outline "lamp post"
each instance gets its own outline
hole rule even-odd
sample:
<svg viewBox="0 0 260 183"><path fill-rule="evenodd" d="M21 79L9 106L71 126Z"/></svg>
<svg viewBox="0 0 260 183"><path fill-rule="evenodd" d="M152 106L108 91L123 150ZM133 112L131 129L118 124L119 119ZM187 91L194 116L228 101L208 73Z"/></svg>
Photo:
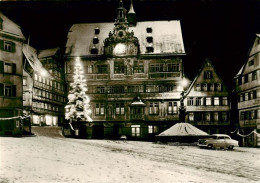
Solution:
<svg viewBox="0 0 260 183"><path fill-rule="evenodd" d="M179 114L179 118L180 122L185 122L186 108L184 105L185 92L185 88L187 87L189 82L188 81L184 76L182 79L181 85L182 87L182 91L180 95L181 95L180 97L180 101Z"/></svg>

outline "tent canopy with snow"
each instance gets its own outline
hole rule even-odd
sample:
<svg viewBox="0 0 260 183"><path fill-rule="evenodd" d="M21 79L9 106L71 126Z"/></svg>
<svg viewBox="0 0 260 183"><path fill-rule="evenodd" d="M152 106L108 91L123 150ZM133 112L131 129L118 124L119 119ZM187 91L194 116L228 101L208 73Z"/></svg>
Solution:
<svg viewBox="0 0 260 183"><path fill-rule="evenodd" d="M184 123L184 122L182 123L178 123L174 125L168 129L157 135L157 140L160 141L168 141L185 142L194 142L198 140L200 138L210 137L210 135L203 131L188 123Z"/></svg>

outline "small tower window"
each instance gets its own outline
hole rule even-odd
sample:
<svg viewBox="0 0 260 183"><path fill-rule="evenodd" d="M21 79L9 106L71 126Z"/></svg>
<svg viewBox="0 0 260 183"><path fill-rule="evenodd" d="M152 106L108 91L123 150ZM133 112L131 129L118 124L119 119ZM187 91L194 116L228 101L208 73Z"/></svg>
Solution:
<svg viewBox="0 0 260 183"><path fill-rule="evenodd" d="M146 38L146 39L148 43L152 43L153 41L153 37L150 36Z"/></svg>
<svg viewBox="0 0 260 183"><path fill-rule="evenodd" d="M96 48L91 48L91 54L98 54L98 49Z"/></svg>
<svg viewBox="0 0 260 183"><path fill-rule="evenodd" d="M96 35L100 33L100 29L98 28L99 27L95 28L95 33Z"/></svg>
<svg viewBox="0 0 260 183"><path fill-rule="evenodd" d="M98 44L99 43L99 39L95 36L93 39L93 44Z"/></svg>
<svg viewBox="0 0 260 183"><path fill-rule="evenodd" d="M151 27L147 27L146 31L148 32L146 33L152 33L152 28Z"/></svg>
<svg viewBox="0 0 260 183"><path fill-rule="evenodd" d="M146 49L147 53L151 53L154 52L154 48L150 46L146 47Z"/></svg>

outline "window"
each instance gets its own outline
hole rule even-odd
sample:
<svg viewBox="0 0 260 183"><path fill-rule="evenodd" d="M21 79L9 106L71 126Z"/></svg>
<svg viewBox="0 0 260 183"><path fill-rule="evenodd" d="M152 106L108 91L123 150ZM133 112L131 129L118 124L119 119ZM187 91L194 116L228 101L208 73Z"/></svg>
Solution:
<svg viewBox="0 0 260 183"><path fill-rule="evenodd" d="M115 61L114 64L114 73L117 74L123 74L125 70L124 63L123 61Z"/></svg>
<svg viewBox="0 0 260 183"><path fill-rule="evenodd" d="M146 53L150 53L154 52L154 48L152 46L148 46L147 48L146 46Z"/></svg>
<svg viewBox="0 0 260 183"><path fill-rule="evenodd" d="M88 71L86 72L90 74L93 73L93 65L88 65L86 70Z"/></svg>
<svg viewBox="0 0 260 183"><path fill-rule="evenodd" d="M188 113L189 121L194 121L194 113L193 112L190 112Z"/></svg>
<svg viewBox="0 0 260 183"><path fill-rule="evenodd" d="M249 100L248 99L248 93L245 93L245 101Z"/></svg>
<svg viewBox="0 0 260 183"><path fill-rule="evenodd" d="M214 91L214 84L209 84L208 89L210 91Z"/></svg>
<svg viewBox="0 0 260 183"><path fill-rule="evenodd" d="M42 82L42 79L40 75L38 78L39 83L40 82Z"/></svg>
<svg viewBox="0 0 260 183"><path fill-rule="evenodd" d="M97 27L98 28L94 28L96 29L94 30L96 35L100 33L100 29Z"/></svg>
<svg viewBox="0 0 260 183"><path fill-rule="evenodd" d="M242 85L242 77L239 77L238 80L238 84L241 85Z"/></svg>
<svg viewBox="0 0 260 183"><path fill-rule="evenodd" d="M244 83L247 83L248 81L248 74L244 75Z"/></svg>
<svg viewBox="0 0 260 183"><path fill-rule="evenodd" d="M227 121L227 112L222 112L221 115L221 117L223 121Z"/></svg>
<svg viewBox="0 0 260 183"><path fill-rule="evenodd" d="M257 79L257 71L253 71L255 72L252 72L252 81Z"/></svg>
<svg viewBox="0 0 260 183"><path fill-rule="evenodd" d="M151 27L147 27L146 31L148 32L146 33L152 33L152 28Z"/></svg>
<svg viewBox="0 0 260 183"><path fill-rule="evenodd" d="M4 72L7 73L12 73L13 72L12 69L12 64L10 63L5 63L4 66Z"/></svg>
<svg viewBox="0 0 260 183"><path fill-rule="evenodd" d="M219 106L220 105L219 102L219 100L220 102L219 97L214 97L214 104L215 106Z"/></svg>
<svg viewBox="0 0 260 183"><path fill-rule="evenodd" d="M228 98L227 97L223 97L222 100L222 104L223 106L227 106L228 104Z"/></svg>
<svg viewBox="0 0 260 183"><path fill-rule="evenodd" d="M254 65L254 59L253 59L248 62L248 66L250 66Z"/></svg>
<svg viewBox="0 0 260 183"><path fill-rule="evenodd" d="M245 112L240 112L240 120L242 120L240 121L245 120Z"/></svg>
<svg viewBox="0 0 260 183"><path fill-rule="evenodd" d="M188 102L188 106L193 106L194 104L194 98L189 97L187 101Z"/></svg>
<svg viewBox="0 0 260 183"><path fill-rule="evenodd" d="M38 75L36 73L34 76L35 81L39 80L38 79Z"/></svg>
<svg viewBox="0 0 260 183"><path fill-rule="evenodd" d="M222 91L222 85L218 83L219 84L215 84L216 91Z"/></svg>
<svg viewBox="0 0 260 183"><path fill-rule="evenodd" d="M203 98L199 97L197 98L196 99L196 106L202 106L203 104Z"/></svg>
<svg viewBox="0 0 260 183"><path fill-rule="evenodd" d="M94 114L99 115L104 115L104 104L96 104L96 113Z"/></svg>
<svg viewBox="0 0 260 183"><path fill-rule="evenodd" d="M159 113L159 103L155 102L156 103L150 103L149 110L149 114L153 114L158 115Z"/></svg>
<svg viewBox="0 0 260 183"><path fill-rule="evenodd" d="M97 73L100 74L104 74L108 73L108 65L97 65Z"/></svg>
<svg viewBox="0 0 260 183"><path fill-rule="evenodd" d="M116 106L116 115L124 115L125 110L123 109L125 109L124 104L125 103L117 103Z"/></svg>
<svg viewBox="0 0 260 183"><path fill-rule="evenodd" d="M127 86L127 89L129 93L137 93L135 92L140 93L144 92L144 88L143 85L134 85L132 86Z"/></svg>
<svg viewBox="0 0 260 183"><path fill-rule="evenodd" d="M12 96L12 86L5 86L5 96L10 97Z"/></svg>
<svg viewBox="0 0 260 183"><path fill-rule="evenodd" d="M163 72L164 70L164 64L151 64L150 67L150 72Z"/></svg>
<svg viewBox="0 0 260 183"><path fill-rule="evenodd" d="M146 39L148 43L152 43L153 41L153 37L151 36L147 37L146 38Z"/></svg>
<svg viewBox="0 0 260 183"><path fill-rule="evenodd" d="M201 91L201 84L197 84L196 86L196 90L199 91Z"/></svg>
<svg viewBox="0 0 260 183"><path fill-rule="evenodd" d="M97 87L96 92L99 93L105 93L105 87Z"/></svg>
<svg viewBox="0 0 260 183"><path fill-rule="evenodd" d="M218 112L214 112L214 121L218 121L219 119L219 117Z"/></svg>
<svg viewBox="0 0 260 183"><path fill-rule="evenodd" d="M211 119L210 112L205 112L205 119L206 121L210 121Z"/></svg>
<svg viewBox="0 0 260 183"><path fill-rule="evenodd" d="M202 85L202 91L207 91L207 84L205 83L203 84Z"/></svg>
<svg viewBox="0 0 260 183"><path fill-rule="evenodd" d="M206 97L206 106L212 105L211 102L212 99L210 97Z"/></svg>
<svg viewBox="0 0 260 183"><path fill-rule="evenodd" d="M134 69L133 67L134 73L144 73L144 66L143 61L134 61Z"/></svg>
<svg viewBox="0 0 260 183"><path fill-rule="evenodd" d="M158 131L158 127L155 125L148 125L148 133L150 134L159 132Z"/></svg>
<svg viewBox="0 0 260 183"><path fill-rule="evenodd" d="M91 48L91 54L98 54L98 49L96 48Z"/></svg>
<svg viewBox="0 0 260 183"><path fill-rule="evenodd" d="M10 52L12 51L12 43L10 42L4 41L4 50Z"/></svg>
<svg viewBox="0 0 260 183"><path fill-rule="evenodd" d="M107 88L107 92L110 93L125 93L124 86L110 86Z"/></svg>
<svg viewBox="0 0 260 183"><path fill-rule="evenodd" d="M173 102L169 102L168 105L168 114L172 114L173 112Z"/></svg>
<svg viewBox="0 0 260 183"><path fill-rule="evenodd" d="M205 71L204 74L204 79L212 79L212 71Z"/></svg>
<svg viewBox="0 0 260 183"><path fill-rule="evenodd" d="M170 72L178 72L179 70L179 64L167 64L167 71Z"/></svg>
<svg viewBox="0 0 260 183"><path fill-rule="evenodd" d="M99 43L99 39L95 36L93 39L93 44L98 44Z"/></svg>
<svg viewBox="0 0 260 183"><path fill-rule="evenodd" d="M139 137L140 135L140 125L131 125L132 135L134 137Z"/></svg>

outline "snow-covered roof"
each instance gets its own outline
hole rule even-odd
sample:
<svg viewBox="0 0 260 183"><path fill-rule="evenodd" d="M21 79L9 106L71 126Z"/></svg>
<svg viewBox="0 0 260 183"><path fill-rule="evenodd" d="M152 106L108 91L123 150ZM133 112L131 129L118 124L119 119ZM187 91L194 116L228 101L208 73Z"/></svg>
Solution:
<svg viewBox="0 0 260 183"><path fill-rule="evenodd" d="M137 22L136 27L129 27L129 32L133 31L135 36L138 38L140 46L140 53L152 55L153 54L185 54L184 46L183 41L181 29L180 21L176 20L170 21L153 21ZM72 56L81 56L90 55L90 51L93 39L96 35L99 40L98 51L98 55L102 55L104 48L104 41L108 36L110 31L113 31L114 23L110 22L111 23L95 23L75 24L72 26L68 34L68 37L66 45L66 54ZM154 49L154 53L146 53L146 48L148 45L146 38L149 36L153 36L153 41L152 45ZM95 28L99 28L100 32L99 34L95 35ZM149 27L153 28L151 33L147 33L147 28Z"/></svg>
<svg viewBox="0 0 260 183"><path fill-rule="evenodd" d="M159 134L158 136L206 136L209 135L205 132L199 129L188 123L177 123L170 128Z"/></svg>
<svg viewBox="0 0 260 183"><path fill-rule="evenodd" d="M32 47L27 44L23 44L23 53L25 56L30 65L33 69L36 72L40 73L45 72L47 75L47 77L52 78L51 74L45 69L40 61L37 56L37 51L36 49Z"/></svg>
<svg viewBox="0 0 260 183"><path fill-rule="evenodd" d="M40 50L38 54L38 58L40 58L52 56L56 54L59 49L58 47L56 48L47 49L43 50Z"/></svg>
<svg viewBox="0 0 260 183"><path fill-rule="evenodd" d="M8 35L13 36L23 39L25 39L25 38L21 30L20 26L19 26L7 17L1 12L0 13L0 19L2 19L3 20L2 25L2 29L0 29L0 33L10 34Z"/></svg>
<svg viewBox="0 0 260 183"><path fill-rule="evenodd" d="M246 64L244 64L236 75L235 78L241 75L243 71L243 69L245 65Z"/></svg>

